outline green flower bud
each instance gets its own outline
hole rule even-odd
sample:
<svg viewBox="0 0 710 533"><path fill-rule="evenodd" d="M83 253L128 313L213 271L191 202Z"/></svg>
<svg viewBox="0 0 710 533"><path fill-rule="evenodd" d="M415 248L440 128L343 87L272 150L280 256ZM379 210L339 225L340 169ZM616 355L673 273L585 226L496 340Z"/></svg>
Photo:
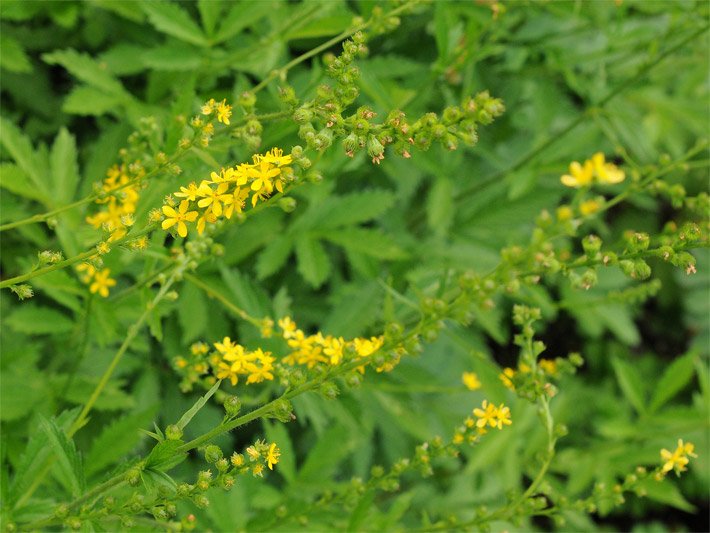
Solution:
<svg viewBox="0 0 710 533"><path fill-rule="evenodd" d="M323 382L319 388L319 392L324 398L329 400L333 400L337 398L339 394L338 386L331 382L327 381Z"/></svg>
<svg viewBox="0 0 710 533"><path fill-rule="evenodd" d="M203 509L207 508L209 505L209 499L203 494L198 494L193 497L193 502L198 508Z"/></svg>
<svg viewBox="0 0 710 533"><path fill-rule="evenodd" d="M225 400L224 404L224 408L228 417L236 417L239 413L241 409L242 403L238 396L231 396Z"/></svg>
<svg viewBox="0 0 710 533"><path fill-rule="evenodd" d="M284 197L278 200L278 205L284 212L289 213L293 212L297 206L297 202L294 198L290 197Z"/></svg>
<svg viewBox="0 0 710 533"><path fill-rule="evenodd" d="M173 424L166 427L165 433L167 440L180 440L183 434L182 429L177 426Z"/></svg>
<svg viewBox="0 0 710 533"><path fill-rule="evenodd" d="M309 122L313 119L313 114L312 110L306 107L300 107L295 111L293 115L293 119L296 123L300 124L304 124Z"/></svg>
<svg viewBox="0 0 710 533"><path fill-rule="evenodd" d="M280 421L285 423L291 421L295 418L292 412L292 405L288 400L280 399L274 402L274 409L271 415L271 417L275 418Z"/></svg>
<svg viewBox="0 0 710 533"><path fill-rule="evenodd" d="M376 465L371 468L371 477L375 478L379 478L383 476L384 474L384 469L382 466Z"/></svg>
<svg viewBox="0 0 710 533"><path fill-rule="evenodd" d="M225 472L229 469L229 461L223 457L222 457L215 462L215 466L218 471L222 473Z"/></svg>
<svg viewBox="0 0 710 533"><path fill-rule="evenodd" d="M634 253L644 251L649 248L650 241L649 234L641 232L636 232L631 235L627 240L629 246L629 250Z"/></svg>
<svg viewBox="0 0 710 533"><path fill-rule="evenodd" d="M586 256L591 259L595 258L601 249L602 241L598 236L592 234L583 238L582 242L582 246L584 250Z"/></svg>
<svg viewBox="0 0 710 533"><path fill-rule="evenodd" d="M138 467L133 467L125 474L125 478L129 485L133 486L137 486L140 482L141 476L141 471Z"/></svg>
<svg viewBox="0 0 710 533"><path fill-rule="evenodd" d="M218 446L214 445L207 445L204 450L205 460L209 463L214 463L223 457L223 452Z"/></svg>
<svg viewBox="0 0 710 533"><path fill-rule="evenodd" d="M30 298L31 298L35 295L31 286L26 284L22 284L20 285L14 285L10 286L10 290L16 294L21 301Z"/></svg>

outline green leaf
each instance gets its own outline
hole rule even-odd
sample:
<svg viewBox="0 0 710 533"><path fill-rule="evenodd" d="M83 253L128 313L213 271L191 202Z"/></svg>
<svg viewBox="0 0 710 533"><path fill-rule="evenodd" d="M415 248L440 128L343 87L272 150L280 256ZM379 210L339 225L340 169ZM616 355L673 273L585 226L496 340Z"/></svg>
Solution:
<svg viewBox="0 0 710 533"><path fill-rule="evenodd" d="M0 164L0 187L5 189L17 195L33 200L44 203L46 200L36 187L33 186L25 172L16 164L4 162Z"/></svg>
<svg viewBox="0 0 710 533"><path fill-rule="evenodd" d="M82 494L85 487L84 474L80 457L73 442L54 420L48 420L39 414L41 427L47 436L49 444L57 461L58 478L63 484L69 488L72 496L76 498Z"/></svg>
<svg viewBox="0 0 710 533"><path fill-rule="evenodd" d="M46 396L47 383L45 377L33 365L29 368L23 367L18 370L12 367L8 370L3 370L0 380L0 404L2 408L0 412L0 420L5 421L19 420L27 416L37 404L41 402Z"/></svg>
<svg viewBox="0 0 710 533"><path fill-rule="evenodd" d="M94 404L94 409L98 411L113 411L129 409L135 407L135 401L133 397L121 389L123 382L114 378L106 386ZM79 376L73 380L65 395L65 399L75 404L82 405L88 400L96 387L99 377L93 377ZM57 388L63 387L66 382L67 376L56 376Z"/></svg>
<svg viewBox="0 0 710 533"><path fill-rule="evenodd" d="M136 4L135 0L92 0L92 6L96 6L113 12L125 18L133 21L139 23L143 22L144 18L145 18L142 11L136 8Z"/></svg>
<svg viewBox="0 0 710 533"><path fill-rule="evenodd" d="M284 235L280 235L270 242L259 255L257 260L256 267L257 275L259 279L263 279L278 271L286 262L291 252L293 246L290 238Z"/></svg>
<svg viewBox="0 0 710 533"><path fill-rule="evenodd" d="M391 207L394 202L394 193L384 190L371 190L340 196L332 197L318 207L318 214L308 227L315 228L333 228L365 222L375 218Z"/></svg>
<svg viewBox="0 0 710 533"><path fill-rule="evenodd" d="M239 33L245 28L250 26L255 22L273 12L274 6L271 2L236 2L231 4L231 9L221 21L219 29L217 33L212 40L215 45L233 37Z"/></svg>
<svg viewBox="0 0 710 533"><path fill-rule="evenodd" d="M192 419L204 406L212 395L217 391L221 384L221 380L218 380L210 389L206 394L199 398L191 408L186 412L183 415L176 424L180 429L184 429Z"/></svg>
<svg viewBox="0 0 710 533"><path fill-rule="evenodd" d="M151 451L146 460L145 468L161 471L166 471L170 469L185 460L188 456L186 452L178 453L177 449L185 443L181 440L166 440L157 444Z"/></svg>
<svg viewBox="0 0 710 533"><path fill-rule="evenodd" d="M0 117L0 129L2 133L0 136L0 141L13 159L31 180L39 191L45 198L49 198L49 188L48 175L43 167L39 157L35 153L32 145L28 137L21 132L15 125L3 117Z"/></svg>
<svg viewBox="0 0 710 533"><path fill-rule="evenodd" d="M28 303L20 307L5 319L5 324L18 332L33 334L47 334L64 333L72 330L74 326L73 321L63 313L50 308L36 306L34 303Z"/></svg>
<svg viewBox="0 0 710 533"><path fill-rule="evenodd" d="M434 231L437 236L442 237L447 234L453 220L454 211L453 200L453 191L452 180L445 178L439 178L435 182L427 198L427 220L429 225Z"/></svg>
<svg viewBox="0 0 710 533"><path fill-rule="evenodd" d="M660 483L651 479L647 479L642 484L645 491L645 496L652 500L680 509L688 513L697 513L696 507L689 502L685 498L678 488L676 484L666 480Z"/></svg>
<svg viewBox="0 0 710 533"><path fill-rule="evenodd" d="M319 287L325 282L329 275L331 266L329 259L323 247L319 241L306 235L300 235L295 243L295 247L297 259L297 267L298 271L308 283L315 288Z"/></svg>
<svg viewBox="0 0 710 533"><path fill-rule="evenodd" d="M361 334L366 327L378 319L378 312L373 312L372 309L380 309L380 304L382 297L382 290L376 281L367 281L360 284L343 287L335 296L336 305L330 310L323 325L322 330L334 335L340 335L346 337L354 337Z"/></svg>
<svg viewBox="0 0 710 533"><path fill-rule="evenodd" d="M33 70L29 59L20 43L15 39L5 34L0 35L0 48L2 52L0 55L0 67L12 72L25 73Z"/></svg>
<svg viewBox="0 0 710 533"><path fill-rule="evenodd" d="M655 412L672 398L688 384L694 375L694 363L696 356L695 352L690 352L677 359L669 366L665 370L659 381L655 385L649 409L650 412Z"/></svg>
<svg viewBox="0 0 710 533"><path fill-rule="evenodd" d="M122 102L122 98L117 96L108 94L98 89L88 86L77 86L66 96L61 109L66 113L84 116L99 116L118 109Z"/></svg>
<svg viewBox="0 0 710 533"><path fill-rule="evenodd" d="M141 439L140 429L149 423L157 409L153 407L148 409L124 416L104 427L99 435L93 440L91 448L86 456L85 463L87 476L97 473L106 467L120 461L135 448Z"/></svg>
<svg viewBox="0 0 710 533"><path fill-rule="evenodd" d="M224 8L224 4L222 0L198 0L197 6L205 33L208 35L212 35L216 26L217 21L220 19Z"/></svg>
<svg viewBox="0 0 710 533"><path fill-rule="evenodd" d="M355 445L355 441L348 437L348 432L343 426L332 426L325 431L310 451L306 460L297 475L296 483L308 485L322 483L322 479L329 479L338 464L350 454Z"/></svg>
<svg viewBox="0 0 710 533"><path fill-rule="evenodd" d="M202 63L202 55L192 46L179 43L170 43L172 44L157 47L147 51L142 54L141 58L145 66L149 67L156 70L175 71L191 71L199 68Z"/></svg>
<svg viewBox="0 0 710 533"><path fill-rule="evenodd" d="M407 257L407 253L397 245L394 239L389 235L383 233L377 229L373 229L353 227L336 230L323 234L324 238L351 251L362 253L380 259L402 259Z"/></svg>
<svg viewBox="0 0 710 533"><path fill-rule="evenodd" d="M121 83L103 66L97 61L87 54L78 52L72 49L43 54L41 58L50 65L61 65L78 79L110 95L119 96L126 96L126 92Z"/></svg>
<svg viewBox="0 0 710 533"><path fill-rule="evenodd" d="M77 152L75 139L65 128L61 128L52 147L50 157L50 161L54 186L55 197L62 203L67 203L74 197L79 179L77 159Z"/></svg>
<svg viewBox="0 0 710 533"><path fill-rule="evenodd" d="M644 385L639 373L630 363L614 356L611 360L620 388L627 399L639 414L644 414L646 410L646 404Z"/></svg>
<svg viewBox="0 0 710 533"><path fill-rule="evenodd" d="M160 31L184 41L201 46L207 46L208 42L200 28L185 10L175 3L163 1L153 1L139 4L153 26Z"/></svg>
<svg viewBox="0 0 710 533"><path fill-rule="evenodd" d="M246 275L242 273L237 269L230 269L223 265L219 265L222 278L234 296L236 301L237 306L244 310L250 315L256 317L262 317L267 315L269 310L269 305L267 296L261 287Z"/></svg>
<svg viewBox="0 0 710 533"><path fill-rule="evenodd" d="M178 317L182 332L182 340L184 344L191 342L200 336L206 329L209 314L209 310L203 292L193 284L189 283L184 285L179 298L177 308Z"/></svg>
<svg viewBox="0 0 710 533"><path fill-rule="evenodd" d="M48 437L45 431L31 431L27 445L21 455L15 471L15 476L12 481L10 489L12 504L27 489L45 467L47 458L52 450L48 445ZM66 431L79 413L80 408L76 408L71 410L65 411L56 417L56 422L59 427Z"/></svg>

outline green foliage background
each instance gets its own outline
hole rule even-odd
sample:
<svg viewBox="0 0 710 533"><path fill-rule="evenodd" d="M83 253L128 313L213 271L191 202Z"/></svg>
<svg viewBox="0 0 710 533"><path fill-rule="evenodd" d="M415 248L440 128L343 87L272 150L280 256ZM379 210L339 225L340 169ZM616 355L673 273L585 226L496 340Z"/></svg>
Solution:
<svg viewBox="0 0 710 533"><path fill-rule="evenodd" d="M361 103L383 115L397 107L412 117L459 103L462 97L486 89L506 102L507 114L481 131L477 147L449 152L437 147L406 160L390 155L377 167L362 153L351 160L336 146L315 164L325 180L294 191L299 207L291 214L271 208L222 234L225 253L201 266L197 275L255 317L293 315L300 327L348 337L379 333L384 322L417 316L397 294L412 301L441 292L462 269L485 273L498 263L501 247L527 243L536 216L544 209L553 210L569 192L558 181L570 162L621 148L640 165L656 163L663 154L678 159L708 132L708 33L702 33L659 62L661 55L708 23L706 1L510 2L496 18L487 3L441 2L403 18L401 28L370 40L370 57L359 61ZM143 116L157 119L156 144L169 154L177 145L181 129L175 115L189 116L207 98L233 100L276 68L351 26L353 15L367 16L379 2L137 2L118 0L46 2L4 0L0 6L1 127L0 224L50 210L90 194ZM294 424L254 424L216 441L227 451L247 444L263 434L280 445L283 459L268 481L244 479L229 493L213 492L208 510L193 510L201 527L222 530L296 527L297 523L274 518L274 510L284 504L294 518L303 501L356 475L367 479L371 467L411 455L414 445L435 435L446 436L483 398L512 405L514 425L466 453L463 469L445 462L429 480L407 479L399 493L364 501L346 518L320 510L309 515L309 528L340 527L382 529L417 526L423 513L437 516L498 502L529 480L545 437L532 406L514 398L498 381L499 366L514 366L516 350L511 343L510 298L500 296L493 311L477 310L473 327L451 325L417 358L408 358L390 374L368 374L361 389L347 391L335 402L311 394L296 399ZM614 270L601 271L599 286L583 293L555 280L515 297L543 310L548 358L580 351L587 364L577 376L563 379L553 403L555 418L569 427L549 479L571 498L587 495L595 481L611 484L639 464L657 464L659 450L682 438L696 443L698 458L678 483L666 483L595 522L580 513L566 516L571 529L707 530L710 445L708 435L708 251L699 250L697 274L691 277L661 262L651 265L662 286L656 297L640 305L610 301L605 294L638 285ZM48 418L85 402L118 346L150 297L150 289L132 285L156 268L156 260L123 250L105 258L119 283L108 300L92 297L69 268L34 279L35 299L19 303L8 291L0 294L2 317L1 408L4 506L33 481L27 446L41 446L69 417ZM40 515L59 493L62 501L150 445L138 429L173 423L197 398L180 392L171 361L197 340L213 341L228 335L253 348L263 343L256 328L237 320L193 285L184 282L177 302L161 303L137 337L76 443L83 456L85 481L56 471L23 513ZM2 233L0 265L4 279L29 270L39 249L60 250L69 258L95 244L100 234L84 222L86 206L58 215L53 231L41 223ZM248 160L251 152L231 139L220 139L181 164L182 175L156 178L141 196L137 217L144 217L165 195L223 165ZM657 233L675 214L669 203L640 194L586 228L609 242L620 242L625 229ZM309 95L325 76L321 57L290 70L288 80L298 95ZM262 147L301 145L292 120L266 124ZM707 171L704 167L667 176L694 194L707 189ZM208 405L188 428L188 439L206 431L221 421L221 407ZM259 95L260 112L281 110L276 82ZM270 396L270 388L238 388L246 406L256 406ZM205 464L193 456L174 473L177 479L191 479ZM459 379L466 370L478 372L484 389L466 392ZM544 519L525 527L552 528ZM151 242L159 247L165 235L158 231Z"/></svg>

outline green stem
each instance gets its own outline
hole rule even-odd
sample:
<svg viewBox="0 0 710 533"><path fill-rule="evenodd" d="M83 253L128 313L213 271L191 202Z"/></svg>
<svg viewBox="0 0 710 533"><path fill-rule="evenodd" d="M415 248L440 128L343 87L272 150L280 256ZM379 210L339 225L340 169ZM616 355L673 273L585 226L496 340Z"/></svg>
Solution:
<svg viewBox="0 0 710 533"><path fill-rule="evenodd" d="M194 275L189 273L185 273L183 278L204 291L208 296L217 300L229 310L239 317L257 327L261 327L261 321L251 316L244 310L232 303L229 299Z"/></svg>
<svg viewBox="0 0 710 533"><path fill-rule="evenodd" d="M90 258L98 254L96 248L91 249L73 257L31 272L8 279L0 282L0 289L8 287L54 271L59 270ZM151 232L156 228L156 224L151 224L136 233L131 233L115 241L113 241L108 245L113 247L138 238Z"/></svg>
<svg viewBox="0 0 710 533"><path fill-rule="evenodd" d="M183 272L185 267L184 262L177 265L171 275L166 281L154 298L147 306L145 310L140 317L128 330L125 338L119 349L116 353L80 414L70 428L67 435L71 438L85 423L88 415L103 390L112 376L117 366L133 340L150 314L164 297L172 285Z"/></svg>

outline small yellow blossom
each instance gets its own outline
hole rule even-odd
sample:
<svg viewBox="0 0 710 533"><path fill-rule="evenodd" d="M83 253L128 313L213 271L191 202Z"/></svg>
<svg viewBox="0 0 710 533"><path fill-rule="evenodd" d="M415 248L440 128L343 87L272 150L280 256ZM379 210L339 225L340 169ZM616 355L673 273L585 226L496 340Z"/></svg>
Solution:
<svg viewBox="0 0 710 533"><path fill-rule="evenodd" d="M293 322L291 318L287 316L278 320L278 325L283 331L282 335L284 339L289 339L293 336L297 328L295 323Z"/></svg>
<svg viewBox="0 0 710 533"><path fill-rule="evenodd" d="M77 271L81 273L81 278L80 278L83 283L88 284L96 273L96 268L89 263L82 263L76 267Z"/></svg>
<svg viewBox="0 0 710 533"><path fill-rule="evenodd" d="M207 115L209 115L214 111L216 104L215 100L211 98L211 99L202 106L201 109L202 114Z"/></svg>
<svg viewBox="0 0 710 533"><path fill-rule="evenodd" d="M109 245L106 241L101 241L96 247L97 252L101 255L103 255L107 254L110 250L111 249Z"/></svg>
<svg viewBox="0 0 710 533"><path fill-rule="evenodd" d="M509 407L505 406L502 404L497 408L495 425L499 430L503 428L504 425L511 425L512 423L510 416L510 411Z"/></svg>
<svg viewBox="0 0 710 533"><path fill-rule="evenodd" d="M276 443L272 443L268 451L266 461L267 459L268 468L273 471L273 465L278 463L281 453L279 449L276 445Z"/></svg>
<svg viewBox="0 0 710 533"><path fill-rule="evenodd" d="M191 202L195 202L197 199L198 187L195 182L191 182L187 187L180 187L180 192L174 193L174 196L188 200Z"/></svg>
<svg viewBox="0 0 710 533"><path fill-rule="evenodd" d="M110 273L110 269L106 268L99 272L94 275L93 282L90 286L90 293L98 293L104 298L108 297L109 293L109 288L116 285L116 281L109 277Z"/></svg>
<svg viewBox="0 0 710 533"><path fill-rule="evenodd" d="M515 386L513 382L513 378L515 377L516 372L513 368L506 367L503 371L499 376L499 378L502 382L505 387L513 391L515 390Z"/></svg>
<svg viewBox="0 0 710 533"><path fill-rule="evenodd" d="M569 174L562 175L561 180L562 184L568 187L572 187L577 188L591 185L594 174L594 164L590 161L586 161L583 165L574 160L569 167Z"/></svg>
<svg viewBox="0 0 710 533"><path fill-rule="evenodd" d="M458 433L455 433L452 441L454 444L460 444L464 442L464 435L460 433L456 432Z"/></svg>
<svg viewBox="0 0 710 533"><path fill-rule="evenodd" d="M482 386L480 381L476 373L472 372L464 372L462 376L462 382L468 389L473 391L478 389Z"/></svg>
<svg viewBox="0 0 710 533"><path fill-rule="evenodd" d="M555 377L558 373L557 362L554 360L542 359L538 363L538 365L547 375Z"/></svg>
<svg viewBox="0 0 710 533"><path fill-rule="evenodd" d="M178 234L181 237L186 237L188 231L185 222L194 222L198 215L198 211L188 211L189 207L189 200L183 200L180 204L178 212L172 207L165 205L162 208L163 213L168 217L162 222L162 228L165 230L177 224Z"/></svg>
<svg viewBox="0 0 710 533"><path fill-rule="evenodd" d="M579 207L580 213L585 216L588 216L597 212L601 207L601 203L595 199L590 199L592 200L587 200L581 203Z"/></svg>
<svg viewBox="0 0 710 533"><path fill-rule="evenodd" d="M248 457L249 455L250 461L255 461L259 459L261 455L258 449L254 446L249 446L246 450Z"/></svg>
<svg viewBox="0 0 710 533"><path fill-rule="evenodd" d="M557 208L556 215L558 221L563 222L573 219L573 211L569 205L562 205Z"/></svg>
<svg viewBox="0 0 710 533"><path fill-rule="evenodd" d="M665 474L672 470L678 475L682 472L686 471L686 467L689 462L689 457L698 457L694 452L694 444L690 443L683 443L683 439L679 439L677 448L673 453L666 449L662 449L660 453L661 457L664 462L661 470L662 474Z"/></svg>
<svg viewBox="0 0 710 533"><path fill-rule="evenodd" d="M229 119L232 114L231 108L232 109L231 105L226 104L226 99L217 105L217 120L222 123L226 125L231 124Z"/></svg>
<svg viewBox="0 0 710 533"><path fill-rule="evenodd" d="M591 161L593 165L595 174L599 182L605 184L615 184L624 181L625 175L623 171L613 164L605 161L605 157L603 153L599 152L594 154Z"/></svg>
<svg viewBox="0 0 710 533"><path fill-rule="evenodd" d="M371 337L370 339L358 338L354 339L354 346L356 351L359 356L364 357L368 356L374 353L382 347L383 343L383 337Z"/></svg>
<svg viewBox="0 0 710 533"><path fill-rule="evenodd" d="M238 467L242 466L244 463L244 457L243 455L236 452L234 452L231 457L230 461L233 466Z"/></svg>
<svg viewBox="0 0 710 533"><path fill-rule="evenodd" d="M255 477L259 476L259 477L263 476L263 468L264 468L263 464L259 463L252 466L252 473Z"/></svg>
<svg viewBox="0 0 710 533"><path fill-rule="evenodd" d="M239 363L230 363L220 362L217 371L216 375L218 379L229 379L232 385L235 386L238 382L238 371L240 370L241 364Z"/></svg>
<svg viewBox="0 0 710 533"><path fill-rule="evenodd" d="M488 425L494 428L497 424L497 408L493 404L489 404L487 400L482 401L482 408L474 408L473 413L478 419L475 424L479 428L484 428Z"/></svg>

